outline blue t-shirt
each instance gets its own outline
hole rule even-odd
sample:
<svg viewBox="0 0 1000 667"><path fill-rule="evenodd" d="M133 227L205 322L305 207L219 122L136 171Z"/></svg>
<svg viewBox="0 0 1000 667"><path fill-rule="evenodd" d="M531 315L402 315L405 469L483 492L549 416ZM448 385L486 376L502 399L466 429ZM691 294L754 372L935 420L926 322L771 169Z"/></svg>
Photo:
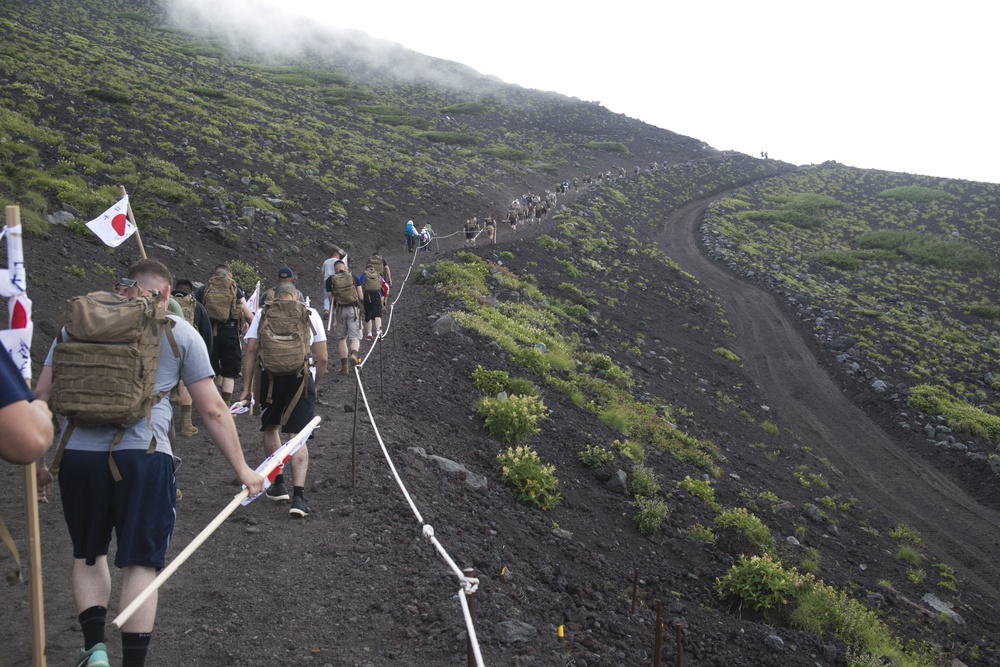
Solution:
<svg viewBox="0 0 1000 667"><path fill-rule="evenodd" d="M5 349L0 348L0 409L22 400L30 401L35 399L28 387L19 370Z"/></svg>
<svg viewBox="0 0 1000 667"><path fill-rule="evenodd" d="M165 333L161 333L161 344L154 388L154 393L167 393L151 410L150 425L144 416L130 425L115 449L147 449L154 434L156 438L156 452L172 454L168 435L168 431L173 412L168 392L182 379L187 386L214 374L206 346L196 329L182 318L167 314L174 322L173 335L180 352L180 358L175 357ZM118 429L111 425L90 427L76 426L65 448L74 450L107 452ZM45 360L45 366L52 366L54 341ZM69 425L64 420L63 429Z"/></svg>

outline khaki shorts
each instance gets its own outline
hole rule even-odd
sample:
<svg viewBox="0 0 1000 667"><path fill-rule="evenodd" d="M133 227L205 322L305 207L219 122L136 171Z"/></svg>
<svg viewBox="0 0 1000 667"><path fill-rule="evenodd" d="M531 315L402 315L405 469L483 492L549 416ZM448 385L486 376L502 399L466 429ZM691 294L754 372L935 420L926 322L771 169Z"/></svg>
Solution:
<svg viewBox="0 0 1000 667"><path fill-rule="evenodd" d="M354 306L344 306L335 308L333 330L334 338L337 340L349 339L350 340L361 340L362 336L361 327L358 318L358 309Z"/></svg>

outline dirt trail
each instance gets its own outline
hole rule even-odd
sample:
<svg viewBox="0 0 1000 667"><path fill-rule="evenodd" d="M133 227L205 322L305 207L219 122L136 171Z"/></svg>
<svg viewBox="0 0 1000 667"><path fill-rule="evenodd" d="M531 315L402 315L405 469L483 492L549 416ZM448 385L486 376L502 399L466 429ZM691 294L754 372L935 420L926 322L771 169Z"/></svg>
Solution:
<svg viewBox="0 0 1000 667"><path fill-rule="evenodd" d="M995 566L1000 515L973 500L947 478L899 445L850 401L813 356L798 327L779 307L771 293L740 279L706 256L700 247L698 229L705 210L714 198L691 203L669 215L660 238L668 254L683 268L719 296L735 336L734 346L782 424L800 434L806 443L828 459L842 472L846 491L874 509L880 508L891 521L904 523L920 531L928 548L967 577L980 592L1000 600L1000 577Z"/></svg>

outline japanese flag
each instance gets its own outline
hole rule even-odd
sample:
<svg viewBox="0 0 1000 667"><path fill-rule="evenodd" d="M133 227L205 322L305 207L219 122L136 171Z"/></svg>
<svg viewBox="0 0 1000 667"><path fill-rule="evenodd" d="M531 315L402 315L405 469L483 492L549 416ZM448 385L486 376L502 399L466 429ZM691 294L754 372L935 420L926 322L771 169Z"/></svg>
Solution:
<svg viewBox="0 0 1000 667"><path fill-rule="evenodd" d="M260 281L258 281L255 289L253 293L249 299L247 299L247 306L250 312L256 313L259 307L258 303L260 295Z"/></svg>
<svg viewBox="0 0 1000 667"><path fill-rule="evenodd" d="M126 195L114 205L97 218L88 222L86 226L92 230L107 246L117 247L131 236L138 229L128 218L127 214L128 206L128 195Z"/></svg>
<svg viewBox="0 0 1000 667"><path fill-rule="evenodd" d="M32 308L32 301L24 294L8 299L9 329L0 331L0 342L21 372L26 381L30 381L32 376L31 361L31 344L33 332L33 323L31 318Z"/></svg>

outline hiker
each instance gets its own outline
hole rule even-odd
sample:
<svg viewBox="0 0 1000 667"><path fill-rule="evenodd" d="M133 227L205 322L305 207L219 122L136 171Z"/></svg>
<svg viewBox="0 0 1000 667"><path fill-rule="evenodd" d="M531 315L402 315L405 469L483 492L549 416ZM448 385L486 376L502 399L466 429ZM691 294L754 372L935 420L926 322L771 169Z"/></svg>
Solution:
<svg viewBox="0 0 1000 667"><path fill-rule="evenodd" d="M291 439L312 420L315 413L316 391L326 372L328 356L325 332L318 312L298 300L298 291L291 282L283 282L276 287L271 301L256 313L245 335L246 349L243 364L244 377L250 377L259 371L259 383L256 379L253 383L261 411L261 425L265 458L275 452L282 445L279 430ZM291 458L293 491L289 515L295 519L310 515L311 510L303 496L308 466L308 447L304 444ZM282 473L277 475L265 494L271 501L288 501L289 497ZM250 383L245 383L239 401L249 399ZM310 353L315 363L315 381L310 370Z"/></svg>
<svg viewBox="0 0 1000 667"><path fill-rule="evenodd" d="M388 287L392 286L391 270L389 266L382 256L377 253L373 253L368 262L376 267L387 283ZM345 267L346 265L346 259L345 261Z"/></svg>
<svg viewBox="0 0 1000 667"><path fill-rule="evenodd" d="M475 246L475 242L478 230L478 225L473 217L466 220L464 227L465 235L465 246Z"/></svg>
<svg viewBox="0 0 1000 667"><path fill-rule="evenodd" d="M29 464L43 456L52 443L53 434L52 415L45 401L36 399L22 376L20 371L5 349L0 348L0 432L3 436L0 440L0 458L14 464Z"/></svg>
<svg viewBox="0 0 1000 667"><path fill-rule="evenodd" d="M122 343L122 353L138 347L143 358L131 365L157 368L148 385L148 413L121 426L116 423L79 423L69 416L63 421L63 434L53 467L57 470L64 516L73 546L72 592L85 643L77 659L79 665L108 665L105 628L112 581L107 558L113 531L117 539L114 565L122 570L118 609L124 609L153 581L158 570L164 568L175 521L176 491L174 461L167 433L172 415L168 393L183 378L213 441L239 479L253 495L262 491L264 479L246 464L232 415L213 384L213 369L206 349L194 328L181 318L164 313L172 282L169 270L160 261L144 259L131 266L127 275L136 283L125 291L128 298L108 305L112 295L98 292L99 300L73 299L65 323L49 351L37 385L37 398L52 401L56 412L67 415L69 405L78 405L80 414L90 417L119 403L111 396L92 390L109 383L68 361L86 354L85 344L70 338L70 333L109 325L108 309L139 311L144 335L153 346ZM144 665L154 625L158 596L153 594L122 627L122 665ZM42 465L38 474L41 490L51 491L52 473ZM130 369L128 356L111 356L110 350L103 357ZM116 317L113 322L125 324L130 318Z"/></svg>
<svg viewBox="0 0 1000 667"><path fill-rule="evenodd" d="M239 336L253 318L253 314L247 305L244 293L236 284L229 266L221 263L214 270L208 282L195 292L195 297L205 308L212 323L213 335L210 357L215 373L222 380L217 380L223 400L228 407L231 401L236 379L241 372L242 358L242 350Z"/></svg>
<svg viewBox="0 0 1000 667"><path fill-rule="evenodd" d="M492 244L496 243L495 236L496 225L491 215L484 220L485 226L485 232L487 239L488 244Z"/></svg>
<svg viewBox="0 0 1000 667"><path fill-rule="evenodd" d="M512 234L516 234L517 230L517 225L518 219L516 211L514 209L510 209L507 220L510 225Z"/></svg>
<svg viewBox="0 0 1000 667"><path fill-rule="evenodd" d="M328 277L334 273L334 264L338 259L343 260L346 264L347 258L347 253L342 249L337 246L334 246L329 259L325 260L321 268L324 302L323 313L325 317L328 314L330 307L329 299L326 293L325 284Z"/></svg>
<svg viewBox="0 0 1000 667"><path fill-rule="evenodd" d="M335 273L327 280L326 289L330 296L333 307L334 323L334 334L338 341L338 350L341 364L340 375L350 375L349 363L351 368L361 362L359 353L361 336L361 328L359 320L359 306L363 301L364 296L358 279L349 273L344 262L338 260L335 264Z"/></svg>
<svg viewBox="0 0 1000 667"><path fill-rule="evenodd" d="M370 263L366 266L364 273L359 278L363 296L365 340L373 341L373 322L374 324L374 337L382 337L382 311L384 287L387 288L383 276L379 274L377 265Z"/></svg>
<svg viewBox="0 0 1000 667"><path fill-rule="evenodd" d="M409 220L406 225L405 230L406 251L411 254L415 252L415 242L417 234L417 231L412 220Z"/></svg>
<svg viewBox="0 0 1000 667"><path fill-rule="evenodd" d="M175 282L174 291L171 296L180 306L184 319L195 327L205 344L210 357L213 343L212 324L207 312L203 305L195 299L193 293L195 288L192 282L186 279L179 279ZM192 424L192 411L193 401L182 381L178 386L178 400L181 411L181 419L180 434L186 437L197 435L200 431Z"/></svg>
<svg viewBox="0 0 1000 667"><path fill-rule="evenodd" d="M268 299L274 298L275 291L278 285L285 284L291 284L297 295L297 300L304 303L305 299L302 293L295 285L297 278L292 269L287 266L282 266L278 272L277 278L278 278L276 286L269 289L262 296L260 302L260 308L264 305ZM249 322L251 318L247 320Z"/></svg>
<svg viewBox="0 0 1000 667"><path fill-rule="evenodd" d="M428 222L422 229L419 236L419 249L422 251L426 251L430 249L430 245L434 235L431 227Z"/></svg>

